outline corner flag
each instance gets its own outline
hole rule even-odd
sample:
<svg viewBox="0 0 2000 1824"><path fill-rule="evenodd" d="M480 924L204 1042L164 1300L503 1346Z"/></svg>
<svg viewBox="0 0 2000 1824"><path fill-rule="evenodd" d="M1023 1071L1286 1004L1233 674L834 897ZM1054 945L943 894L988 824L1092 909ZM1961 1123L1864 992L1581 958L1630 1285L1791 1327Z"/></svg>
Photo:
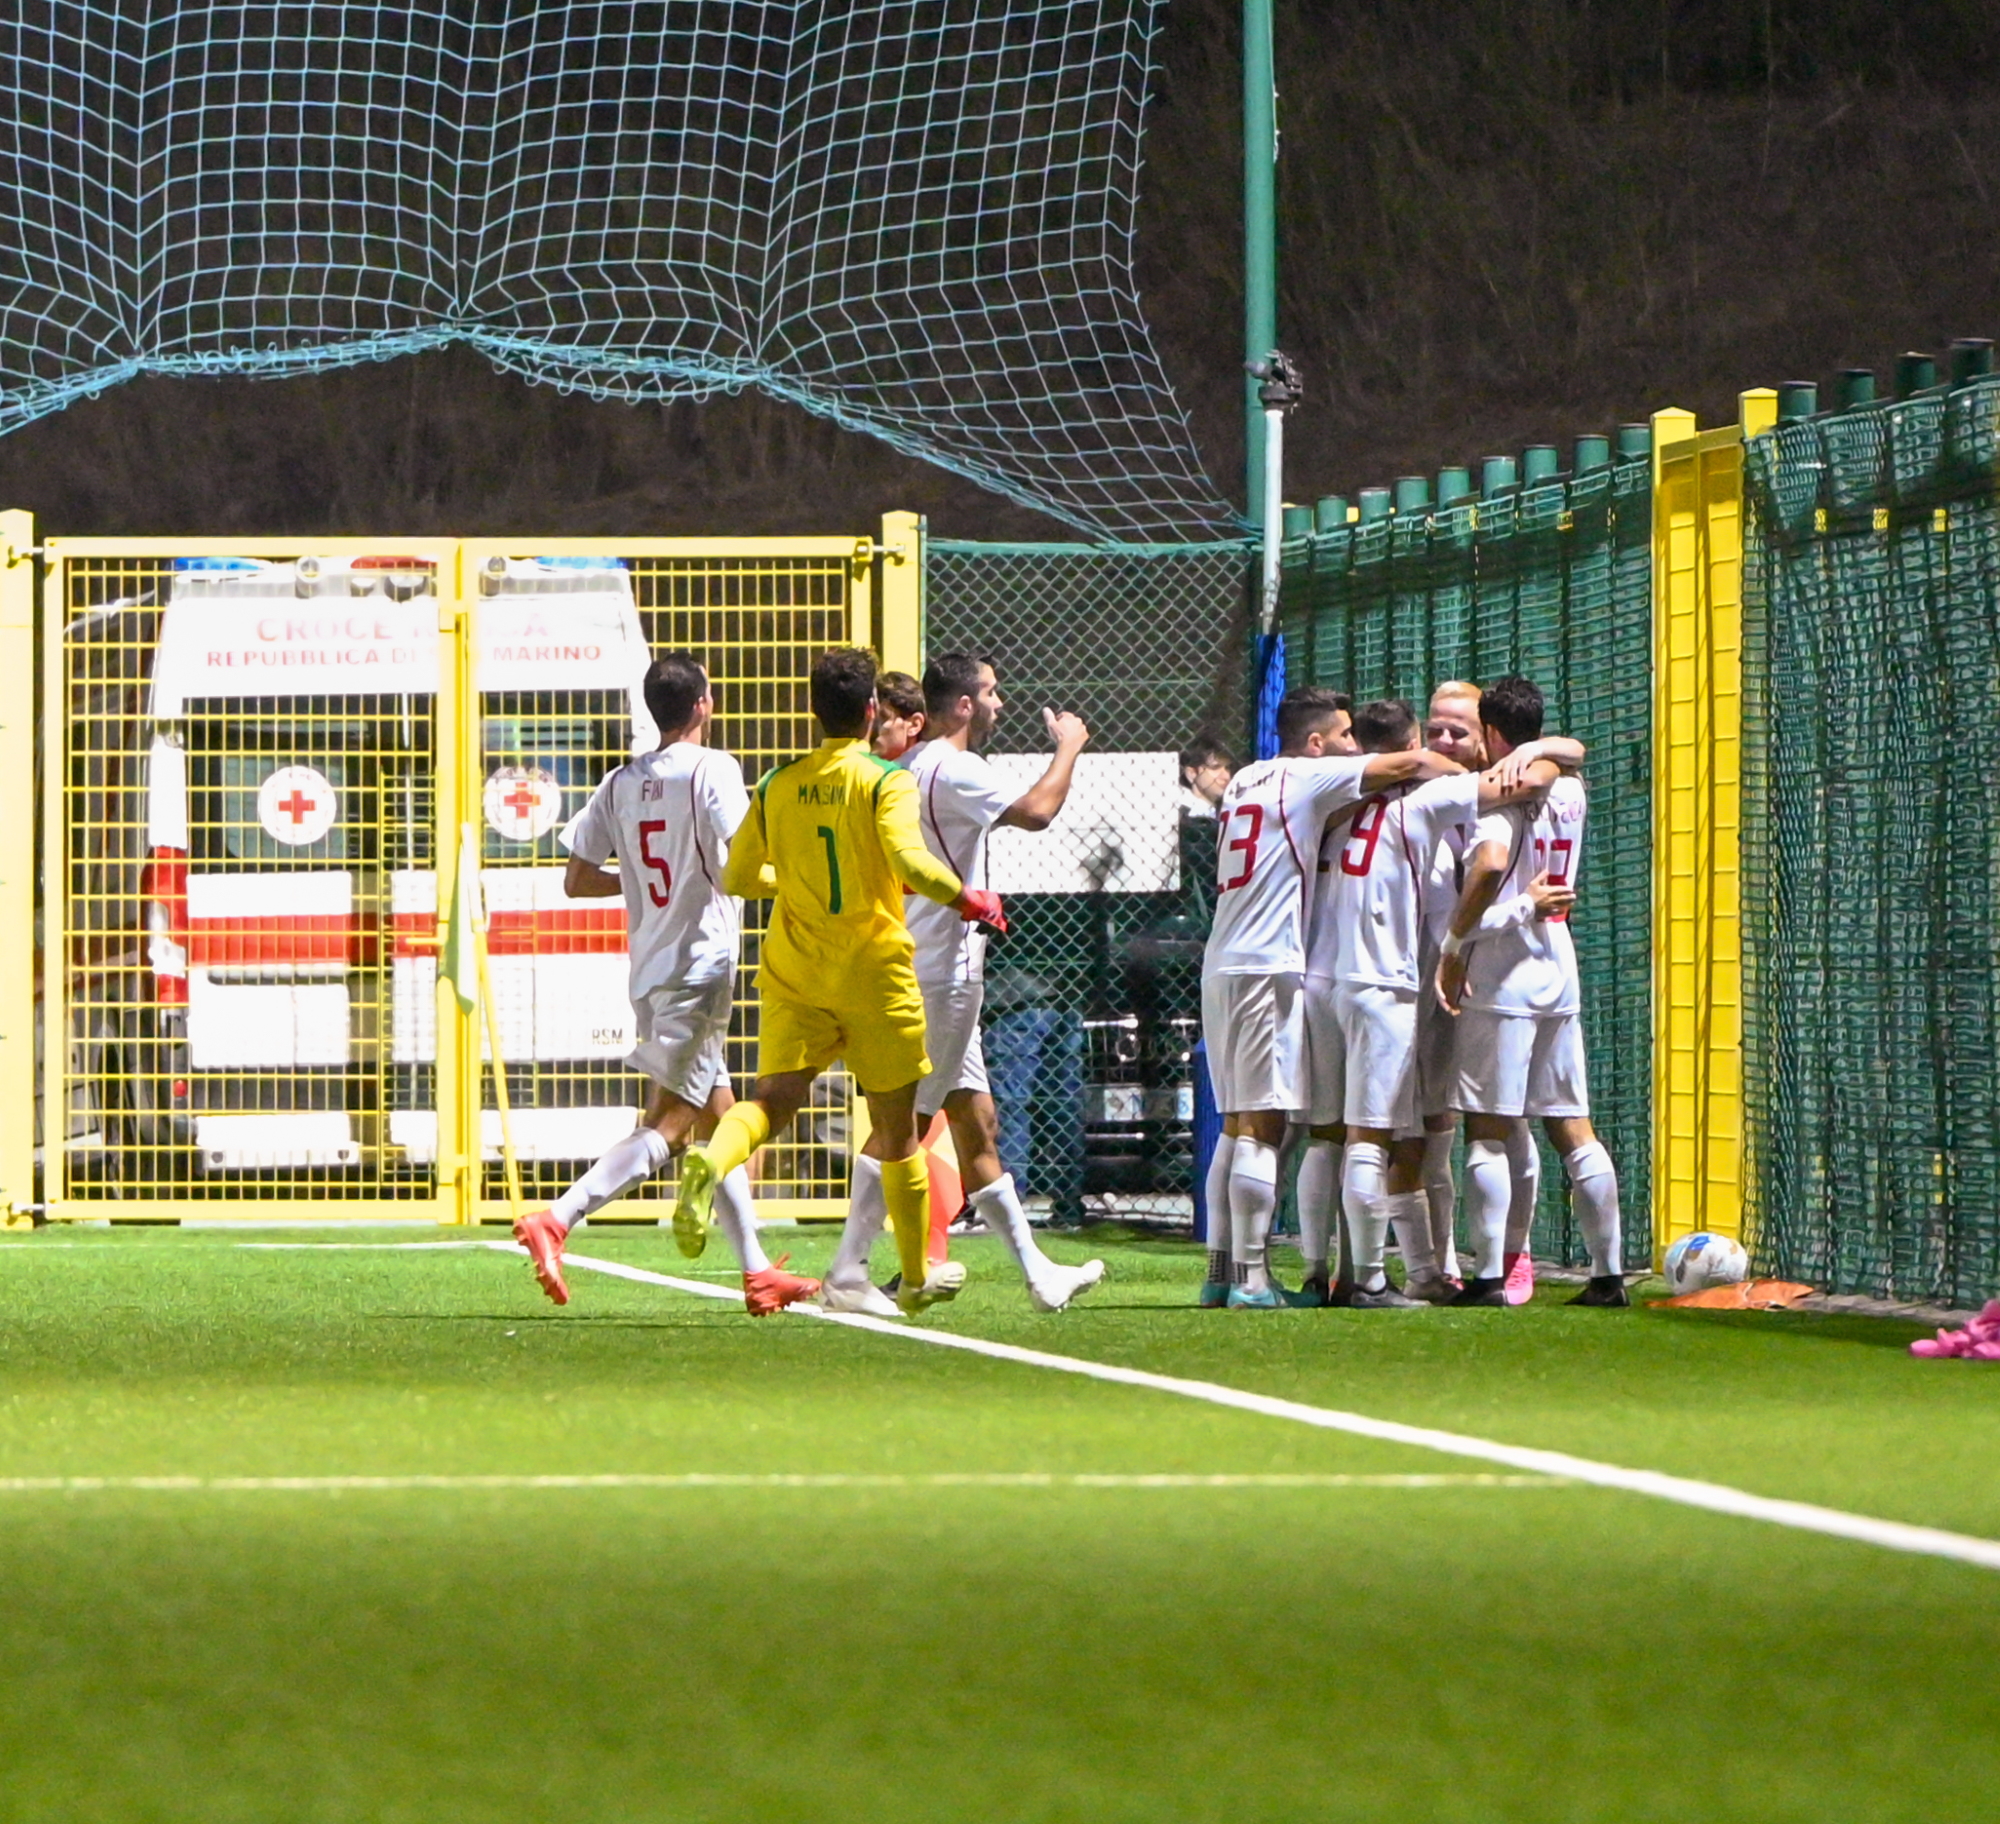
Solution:
<svg viewBox="0 0 2000 1824"><path fill-rule="evenodd" d="M475 926L481 915L479 852L472 824L462 824L458 865L454 879L449 921L442 961L444 972L465 1014L473 1012L477 1004L479 978Z"/></svg>

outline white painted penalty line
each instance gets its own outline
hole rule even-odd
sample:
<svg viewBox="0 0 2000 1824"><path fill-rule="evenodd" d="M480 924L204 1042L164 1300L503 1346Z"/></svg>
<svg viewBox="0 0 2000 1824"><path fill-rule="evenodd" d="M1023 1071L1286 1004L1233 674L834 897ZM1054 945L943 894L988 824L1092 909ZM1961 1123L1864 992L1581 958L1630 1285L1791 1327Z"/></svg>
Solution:
<svg viewBox="0 0 2000 1824"><path fill-rule="evenodd" d="M1593 1461L1563 1453L1505 1444L1118 1365L1096 1362L858 1314L825 1312L814 1306L794 1305L788 1311L842 1326L1109 1383L1141 1388L1258 1415L1495 1464L1520 1472L1639 1494L1675 1504L1849 1540L1909 1554L1937 1556L2000 1572L2000 1541L1860 1515L1808 1503L1761 1496L1724 1485ZM741 1294L726 1288L570 1253L564 1265L708 1298L740 1303ZM496 1240L380 1244L404 1248L479 1248L521 1254L518 1243Z"/></svg>
<svg viewBox="0 0 2000 1824"><path fill-rule="evenodd" d="M1560 1488L1564 1482L1544 1476L1481 1474L1152 1473L1146 1474L1023 1472L869 1473L502 1474L320 1475L257 1477L130 1476L0 1477L0 1494L120 1492L207 1493L431 1491L778 1490L978 1489L983 1490L1278 1490L1492 1488Z"/></svg>

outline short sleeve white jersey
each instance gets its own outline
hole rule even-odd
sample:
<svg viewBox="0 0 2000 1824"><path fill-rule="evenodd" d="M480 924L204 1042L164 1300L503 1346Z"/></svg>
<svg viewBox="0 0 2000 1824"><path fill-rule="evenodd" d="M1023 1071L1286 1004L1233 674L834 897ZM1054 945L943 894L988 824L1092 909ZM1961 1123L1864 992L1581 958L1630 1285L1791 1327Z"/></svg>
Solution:
<svg viewBox="0 0 2000 1824"><path fill-rule="evenodd" d="M635 999L669 984L699 985L732 971L738 956L741 902L721 891L719 883L730 843L748 810L748 798L737 762L730 756L691 742L679 742L629 761L604 779L583 811L564 830L561 838L573 854L600 865L616 857L627 911L631 996Z"/></svg>
<svg viewBox="0 0 2000 1824"><path fill-rule="evenodd" d="M1415 990L1419 984L1419 953L1425 895L1442 832L1478 816L1479 777L1467 772L1368 796L1349 816L1328 824L1318 855L1317 884L1308 935L1306 975L1329 980Z"/></svg>
<svg viewBox="0 0 2000 1824"><path fill-rule="evenodd" d="M1507 1015L1545 1017L1580 1012L1580 990L1573 939L1566 920L1529 917L1524 897L1536 876L1546 872L1553 883L1575 884L1580 866L1587 800L1581 782L1568 776L1556 780L1543 798L1506 807L1479 820L1472 846L1493 842L1508 847L1509 865L1486 921L1468 944L1464 1006Z"/></svg>
<svg viewBox="0 0 2000 1824"><path fill-rule="evenodd" d="M941 739L923 743L906 760L918 788L920 826L927 847L969 886L984 888L988 883L987 840L989 831L1013 804L1017 794L985 758ZM950 908L916 895L905 895L905 915L915 946L914 964L918 980L926 986L982 979L986 940L982 930Z"/></svg>
<svg viewBox="0 0 2000 1824"><path fill-rule="evenodd" d="M1368 756L1295 757L1256 762L1235 774L1218 808L1216 905L1203 963L1205 974L1302 974L1305 967L1304 941L1320 843L1326 820L1361 799Z"/></svg>

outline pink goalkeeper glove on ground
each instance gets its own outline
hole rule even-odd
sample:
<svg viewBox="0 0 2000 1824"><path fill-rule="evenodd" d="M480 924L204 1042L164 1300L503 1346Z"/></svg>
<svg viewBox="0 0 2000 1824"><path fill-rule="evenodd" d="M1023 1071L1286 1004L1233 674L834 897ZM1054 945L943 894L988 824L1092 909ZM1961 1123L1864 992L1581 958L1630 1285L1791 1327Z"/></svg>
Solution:
<svg viewBox="0 0 2000 1824"><path fill-rule="evenodd" d="M1910 1344L1910 1352L1916 1356L1928 1358L1949 1358L2000 1362L2000 1298L1988 1302L1976 1317L1962 1328L1940 1330L1934 1339L1920 1339Z"/></svg>

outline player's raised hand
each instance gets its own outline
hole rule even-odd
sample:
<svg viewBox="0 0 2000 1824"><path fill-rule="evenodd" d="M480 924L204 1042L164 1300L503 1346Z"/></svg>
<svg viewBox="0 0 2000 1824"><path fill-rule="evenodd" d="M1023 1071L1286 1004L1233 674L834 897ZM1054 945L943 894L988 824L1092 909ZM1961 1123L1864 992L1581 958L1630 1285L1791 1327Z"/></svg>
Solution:
<svg viewBox="0 0 2000 1824"><path fill-rule="evenodd" d="M1552 879L1548 871L1544 870L1529 883L1528 892L1534 903L1537 919L1561 921L1567 918L1575 902L1576 896L1573 886L1564 881Z"/></svg>
<svg viewBox="0 0 2000 1824"><path fill-rule="evenodd" d="M988 890L964 887L952 907L964 921L981 923L997 935L1004 936L1009 929L1000 896Z"/></svg>
<svg viewBox="0 0 2000 1824"><path fill-rule="evenodd" d="M1089 742L1089 730L1080 717L1072 712L1060 711L1045 706L1042 713L1052 744L1060 751L1079 753Z"/></svg>

